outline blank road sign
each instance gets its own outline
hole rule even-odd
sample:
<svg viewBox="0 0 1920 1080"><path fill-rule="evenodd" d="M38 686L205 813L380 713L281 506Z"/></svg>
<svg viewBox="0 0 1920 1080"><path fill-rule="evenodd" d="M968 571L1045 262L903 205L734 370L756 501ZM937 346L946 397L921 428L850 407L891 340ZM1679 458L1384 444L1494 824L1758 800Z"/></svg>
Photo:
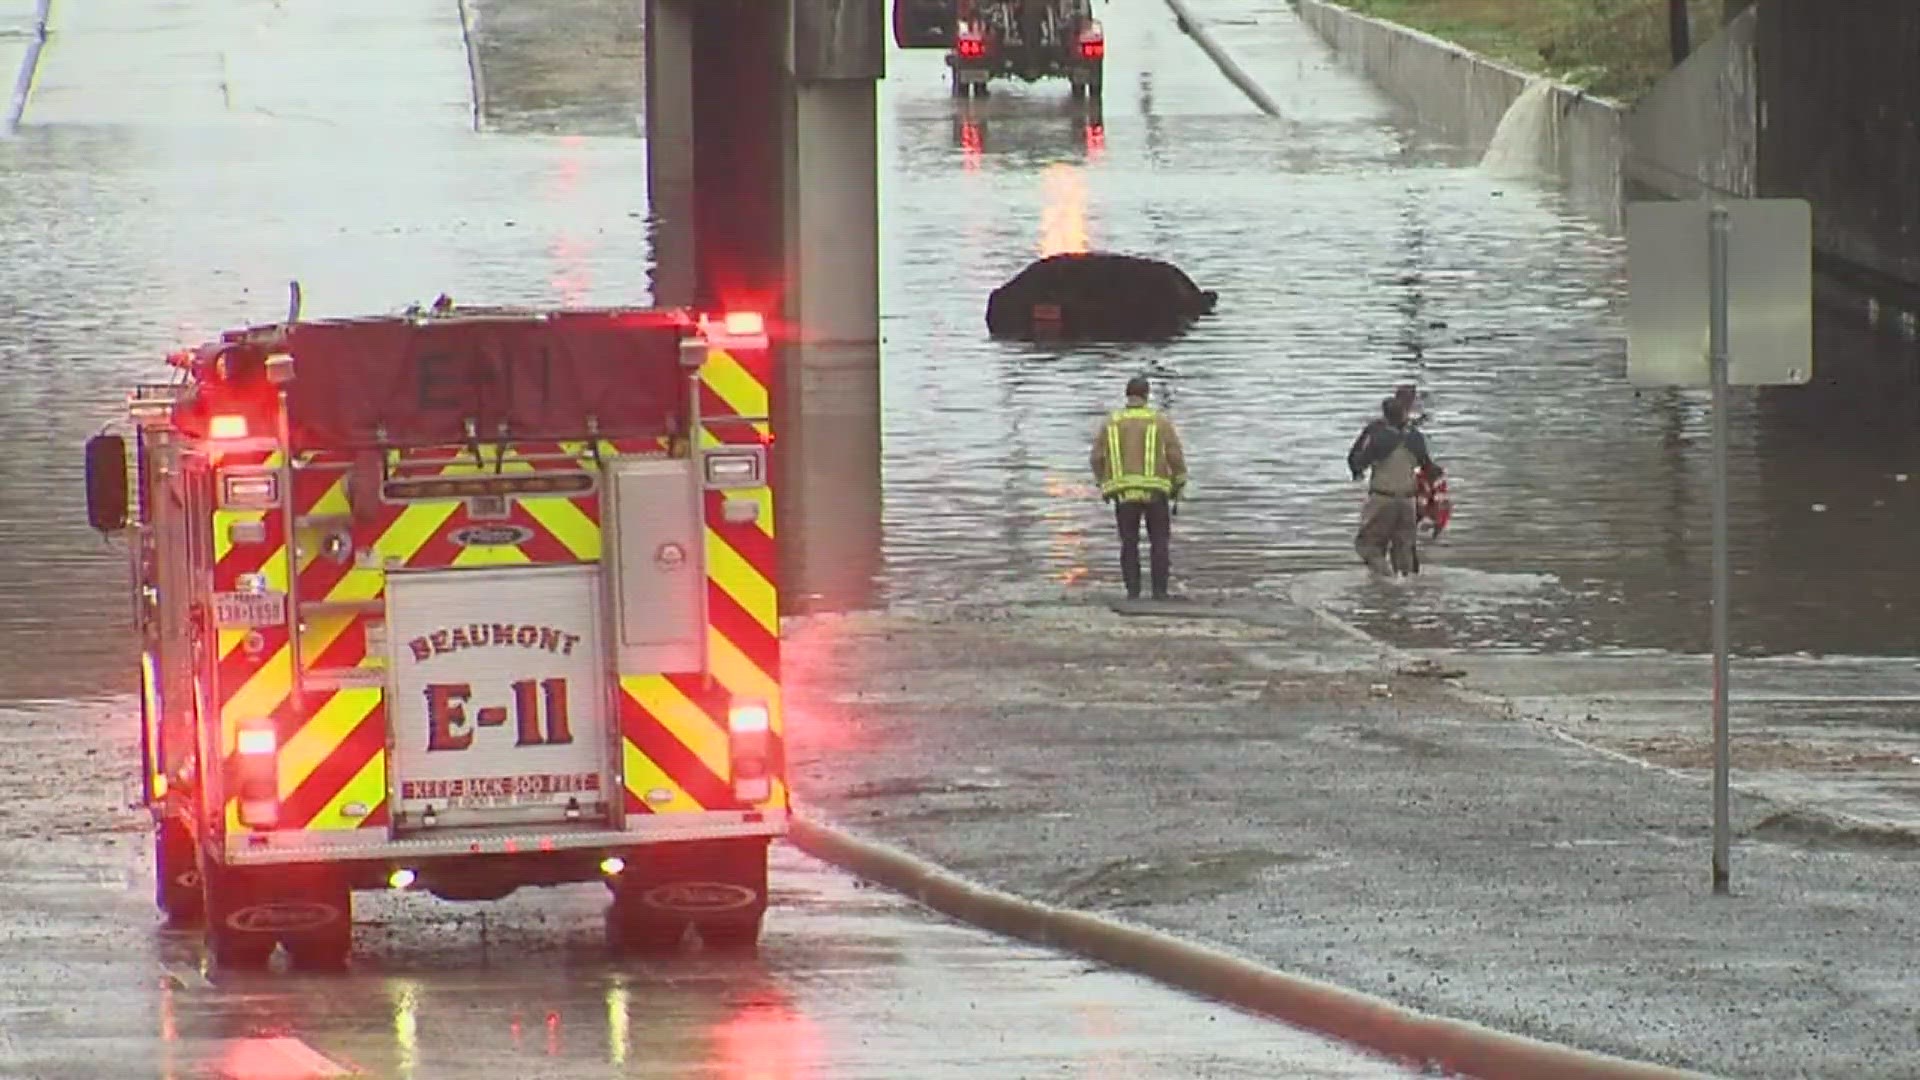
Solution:
<svg viewBox="0 0 1920 1080"><path fill-rule="evenodd" d="M1732 385L1802 385L1812 374L1811 205L1800 199L1726 200L1730 230L1728 245L1728 380ZM1636 202L1628 207L1629 333L1628 379L1635 386L1709 387L1709 203L1702 201Z"/></svg>

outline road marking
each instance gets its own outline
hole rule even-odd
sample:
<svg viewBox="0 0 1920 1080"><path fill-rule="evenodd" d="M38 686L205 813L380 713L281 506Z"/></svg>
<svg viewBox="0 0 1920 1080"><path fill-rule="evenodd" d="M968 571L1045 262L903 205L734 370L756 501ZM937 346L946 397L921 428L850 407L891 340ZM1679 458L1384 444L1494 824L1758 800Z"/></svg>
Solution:
<svg viewBox="0 0 1920 1080"><path fill-rule="evenodd" d="M38 0L34 25L28 47L16 76L16 83L4 122L0 127L0 135L11 136L15 134L22 120L37 77L43 51L49 35L49 26L52 16L52 0Z"/></svg>

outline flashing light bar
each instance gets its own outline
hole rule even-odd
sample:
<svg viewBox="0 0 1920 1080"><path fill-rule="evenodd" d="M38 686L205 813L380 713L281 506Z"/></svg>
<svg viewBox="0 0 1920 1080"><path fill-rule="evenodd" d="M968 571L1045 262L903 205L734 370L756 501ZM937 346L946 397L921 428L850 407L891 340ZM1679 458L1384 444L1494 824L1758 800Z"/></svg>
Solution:
<svg viewBox="0 0 1920 1080"><path fill-rule="evenodd" d="M249 431L246 416L234 414L221 414L210 418L208 432L210 438L220 440L235 440L248 438Z"/></svg>
<svg viewBox="0 0 1920 1080"><path fill-rule="evenodd" d="M626 866L625 860L618 856L609 856L600 862L600 870L607 876L616 876L623 872Z"/></svg>
<svg viewBox="0 0 1920 1080"><path fill-rule="evenodd" d="M767 320L761 312L754 310L730 310L723 313L700 313L696 320L701 334L711 342L729 341L745 347L753 347L768 338ZM702 349L701 362L706 358Z"/></svg>
<svg viewBox="0 0 1920 1080"><path fill-rule="evenodd" d="M459 477L441 477L389 480L382 487L384 499L394 502L436 499L457 499L519 495L577 495L593 491L595 483L592 475L582 472L528 473Z"/></svg>

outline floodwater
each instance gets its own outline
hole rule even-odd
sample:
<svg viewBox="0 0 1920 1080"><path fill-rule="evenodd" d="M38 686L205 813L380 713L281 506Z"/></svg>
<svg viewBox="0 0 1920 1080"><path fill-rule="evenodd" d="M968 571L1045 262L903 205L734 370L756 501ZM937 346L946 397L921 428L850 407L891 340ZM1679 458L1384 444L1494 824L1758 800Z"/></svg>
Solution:
<svg viewBox="0 0 1920 1080"><path fill-rule="evenodd" d="M1092 426L1133 371L1155 373L1188 445L1194 483L1176 526L1176 574L1189 588L1233 594L1300 593L1406 645L1534 650L1704 649L1708 626L1710 449L1705 392L1636 392L1625 382L1625 250L1535 184L1491 178L1450 148L1428 144L1274 0L1217 0L1205 6L1214 34L1281 106L1282 120L1262 117L1157 8L1099 10L1109 26L1107 96L1095 133L1058 86L1043 84L969 104L948 99L937 52L894 57L885 111L887 548L893 597L1118 587L1109 518L1091 494L1084 462ZM1897 335L1862 333L1829 308L1818 331L1814 387L1734 394L1731 485L1735 644L1745 652L1910 653L1916 626L1902 600L1920 581L1907 539L1920 515L1919 354ZM1057 349L992 343L983 334L984 296L1031 258L1088 246L1168 257L1222 297L1218 315L1167 347ZM1451 470L1456 522L1412 588L1366 587L1350 544L1361 494L1344 471L1347 446L1398 382L1420 385L1434 452Z"/></svg>
<svg viewBox="0 0 1920 1080"><path fill-rule="evenodd" d="M1053 83L1002 87L985 102L951 99L938 53L893 53L882 99L887 596L897 601L1113 587L1111 530L1082 464L1091 427L1130 372L1152 372L1189 445L1194 484L1177 524L1177 573L1188 589L1233 593L1298 591L1406 644L1564 650L1703 648L1708 564L1708 419L1700 393L1636 392L1624 382L1624 251L1537 185L1491 178L1413 132L1276 0L1222 0L1209 6L1215 34L1281 105L1283 119L1261 116L1157 8L1102 10L1111 36L1105 107L1092 118ZM0 462L0 631L11 698L80 696L129 690L120 548L87 532L79 465L81 440L114 419L128 382L163 377L159 356L229 324L279 317L289 277L301 278L312 315L395 309L442 292L496 302L634 302L647 290L644 144L620 135L472 135L458 23L429 3L381 16L383 48L345 44L361 4L290 13L208 0L221 17L168 24L161 5L55 5L55 31L19 135L0 144L0 414L13 448ZM1736 642L1744 651L1884 654L1912 651L1913 623L1900 599L1917 583L1906 540L1919 517L1915 359L1898 335L1861 332L1836 315L1820 327L1814 387L1736 394L1732 478ZM1088 246L1169 257L1223 297L1218 315L1166 346L1053 349L991 342L983 330L985 294L1031 258ZM1363 585L1349 543L1360 493L1344 473L1345 448L1391 385L1419 383L1437 456L1452 468L1457 520L1416 585L1391 593ZM32 3L6 0L0 30L22 27ZM146 43L138 66L125 61L131 36Z"/></svg>

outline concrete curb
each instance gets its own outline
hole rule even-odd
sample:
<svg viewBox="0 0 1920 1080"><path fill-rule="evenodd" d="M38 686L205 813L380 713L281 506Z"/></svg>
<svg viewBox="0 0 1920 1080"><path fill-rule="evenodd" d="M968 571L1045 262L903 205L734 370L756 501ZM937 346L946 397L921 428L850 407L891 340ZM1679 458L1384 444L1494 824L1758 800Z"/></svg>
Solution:
<svg viewBox="0 0 1920 1080"><path fill-rule="evenodd" d="M4 125L0 127L0 136L10 137L15 134L24 115L37 75L38 66L48 37L52 0L38 0L33 35L22 61Z"/></svg>
<svg viewBox="0 0 1920 1080"><path fill-rule="evenodd" d="M1282 114L1270 97L1218 44L1204 26L1195 19L1181 0L1165 0L1168 6L1176 16L1181 30L1196 42L1227 78L1231 81L1259 108L1269 116L1278 117Z"/></svg>
<svg viewBox="0 0 1920 1080"><path fill-rule="evenodd" d="M854 836L832 826L796 814L788 837L801 851L916 900L951 917L1002 934L1084 956L1325 1035L1411 1065L1484 1080L1538 1080L1676 1080L1704 1075L1599 1055L1495 1031L1467 1022L1424 1015L1378 998L1276 970L1159 932L1081 912L1056 908L977 885L905 852Z"/></svg>
<svg viewBox="0 0 1920 1080"><path fill-rule="evenodd" d="M472 108L472 128L475 133L483 132L487 98L482 64L479 57L477 40L474 31L475 20L471 10L470 0L457 0L463 41L469 67Z"/></svg>

